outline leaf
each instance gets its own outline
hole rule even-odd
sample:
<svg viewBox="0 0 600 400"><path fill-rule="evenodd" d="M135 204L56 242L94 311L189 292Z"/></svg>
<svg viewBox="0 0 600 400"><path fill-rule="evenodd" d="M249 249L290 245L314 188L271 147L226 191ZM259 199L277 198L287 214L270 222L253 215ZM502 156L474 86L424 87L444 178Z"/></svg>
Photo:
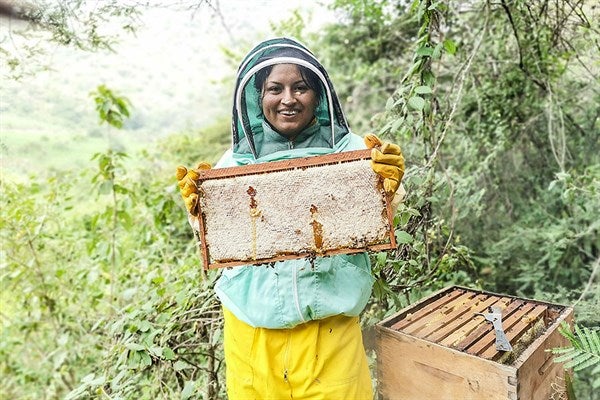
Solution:
<svg viewBox="0 0 600 400"><path fill-rule="evenodd" d="M591 366L598 365L599 361L598 357L597 357L592 354L587 353L575 359L574 359L573 363L575 364L573 367L574 371L580 371L585 369Z"/></svg>
<svg viewBox="0 0 600 400"><path fill-rule="evenodd" d="M141 321L138 325L138 330L142 332L146 332L152 328L152 324L149 321L145 320L143 321Z"/></svg>
<svg viewBox="0 0 600 400"><path fill-rule="evenodd" d="M156 285L158 285L164 282L165 281L164 277L160 276L152 278L151 282Z"/></svg>
<svg viewBox="0 0 600 400"><path fill-rule="evenodd" d="M183 361L179 360L174 363L174 367L175 371L180 371L185 369L190 368L190 365Z"/></svg>
<svg viewBox="0 0 600 400"><path fill-rule="evenodd" d="M98 190L99 194L103 194L105 195L111 193L112 187L112 182L110 181L104 181L99 185Z"/></svg>
<svg viewBox="0 0 600 400"><path fill-rule="evenodd" d="M157 357L162 357L163 355L163 348L159 346L153 346L149 348L150 353Z"/></svg>
<svg viewBox="0 0 600 400"><path fill-rule="evenodd" d="M442 43L438 43L434 48L432 53L431 55L432 59L440 59L441 57L443 45Z"/></svg>
<svg viewBox="0 0 600 400"><path fill-rule="evenodd" d="M577 324L574 325L573 330L570 329L568 324L564 323L560 326L559 331L564 337L568 339L571 345L570 347L555 348L551 349L553 354L559 354L559 356L554 358L554 362L559 363L565 363L563 368L576 371L580 371L587 368L600 365L600 331L590 329L586 327L581 327Z"/></svg>
<svg viewBox="0 0 600 400"><path fill-rule="evenodd" d="M171 348L165 347L162 351L162 357L166 360L172 360L175 358L175 354L173 350Z"/></svg>
<svg viewBox="0 0 600 400"><path fill-rule="evenodd" d="M428 86L417 86L414 90L415 93L420 94L430 94L432 93L432 89Z"/></svg>
<svg viewBox="0 0 600 400"><path fill-rule="evenodd" d="M87 384L83 384L85 385L81 385L73 390L67 394L64 400L70 400L75 399L79 397L85 392L86 392L88 387Z"/></svg>
<svg viewBox="0 0 600 400"><path fill-rule="evenodd" d="M594 352L600 354L600 336L599 331L596 330L594 334L594 332L590 332L589 335L591 346Z"/></svg>
<svg viewBox="0 0 600 400"><path fill-rule="evenodd" d="M396 107L403 104L405 102L405 98L404 97L400 97L394 102L393 107Z"/></svg>
<svg viewBox="0 0 600 400"><path fill-rule="evenodd" d="M94 372L85 376L81 379L81 382L88 384L94 380L95 376Z"/></svg>
<svg viewBox="0 0 600 400"><path fill-rule="evenodd" d="M404 122L404 118L399 118L395 120L394 120L392 125L391 128L391 132L397 132Z"/></svg>
<svg viewBox="0 0 600 400"><path fill-rule="evenodd" d="M136 343L131 342L131 343L124 344L126 348L133 351L141 351L145 349L144 346L141 345Z"/></svg>
<svg viewBox="0 0 600 400"><path fill-rule="evenodd" d="M111 380L110 385L111 389L114 391L118 390L121 384L121 381L126 374L127 374L127 370L123 369Z"/></svg>
<svg viewBox="0 0 600 400"><path fill-rule="evenodd" d="M424 46L417 49L416 54L420 56L431 56L433 52L433 50L432 48L427 46Z"/></svg>
<svg viewBox="0 0 600 400"><path fill-rule="evenodd" d="M125 187L121 185L117 184L114 184L113 190L114 189L116 193L123 194L128 194L129 192L129 190Z"/></svg>
<svg viewBox="0 0 600 400"><path fill-rule="evenodd" d="M401 212L398 220L398 224L399 226L403 226L406 225L409 220L410 220L411 216L409 213L405 212Z"/></svg>
<svg viewBox="0 0 600 400"><path fill-rule="evenodd" d="M380 129L378 133L381 135L381 134L385 134L385 133L389 132L390 128L391 128L392 122L388 122Z"/></svg>
<svg viewBox="0 0 600 400"><path fill-rule="evenodd" d="M99 386L104 384L106 380L104 376L100 376L89 382L90 386Z"/></svg>
<svg viewBox="0 0 600 400"><path fill-rule="evenodd" d="M220 328L215 330L211 333L210 343L212 346L216 346L221 340L221 330Z"/></svg>
<svg viewBox="0 0 600 400"><path fill-rule="evenodd" d="M385 108L387 112L393 108L395 100L394 99L391 95L386 102Z"/></svg>
<svg viewBox="0 0 600 400"><path fill-rule="evenodd" d="M455 42L449 39L447 39L443 41L443 44L444 48L448 54L454 55L456 52L457 48Z"/></svg>
<svg viewBox="0 0 600 400"><path fill-rule="evenodd" d="M193 394L195 390L195 381L186 381L184 387L184 388L181 393L181 400L186 400L190 398Z"/></svg>
<svg viewBox="0 0 600 400"><path fill-rule="evenodd" d="M407 74L407 76L410 76L416 73L422 65L423 61L422 59L417 59L410 68Z"/></svg>
<svg viewBox="0 0 600 400"><path fill-rule="evenodd" d="M133 369L139 368L139 364L141 360L141 356L139 351L132 351L134 352L130 352L127 360L127 364L128 368Z"/></svg>
<svg viewBox="0 0 600 400"><path fill-rule="evenodd" d="M425 100L421 97L417 96L412 96L414 97L409 98L408 103L409 106L414 109L418 111L420 111L424 108L425 104Z"/></svg>
<svg viewBox="0 0 600 400"><path fill-rule="evenodd" d="M140 352L141 356L141 363L140 363L142 367L147 367L151 365L152 364L152 360L150 356L147 352Z"/></svg>
<svg viewBox="0 0 600 400"><path fill-rule="evenodd" d="M438 1L433 3L426 9L430 10L428 11L435 10L440 3L442 3L442 1Z"/></svg>
<svg viewBox="0 0 600 400"><path fill-rule="evenodd" d="M408 233L408 232L400 230L398 230L395 232L397 243L400 244L407 244L412 242L413 240L413 236Z"/></svg>
<svg viewBox="0 0 600 400"><path fill-rule="evenodd" d="M138 290L138 288L130 288L123 290L121 295L123 299L123 300L128 301L132 299L134 297Z"/></svg>

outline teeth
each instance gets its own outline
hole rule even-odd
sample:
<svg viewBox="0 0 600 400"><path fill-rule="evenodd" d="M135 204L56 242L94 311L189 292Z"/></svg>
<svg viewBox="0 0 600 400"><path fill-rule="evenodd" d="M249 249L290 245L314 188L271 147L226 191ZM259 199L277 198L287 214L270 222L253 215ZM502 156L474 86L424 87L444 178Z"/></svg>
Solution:
<svg viewBox="0 0 600 400"><path fill-rule="evenodd" d="M288 115L289 116L298 114L298 111L282 111L281 113L285 115Z"/></svg>

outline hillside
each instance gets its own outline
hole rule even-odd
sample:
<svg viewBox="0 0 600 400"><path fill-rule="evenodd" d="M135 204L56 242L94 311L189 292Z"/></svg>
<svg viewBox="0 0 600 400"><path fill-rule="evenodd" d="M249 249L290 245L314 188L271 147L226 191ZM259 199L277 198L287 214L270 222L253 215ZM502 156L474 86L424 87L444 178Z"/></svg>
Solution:
<svg viewBox="0 0 600 400"><path fill-rule="evenodd" d="M91 92L103 83L119 95L128 98L131 103L132 116L112 141L128 151L139 149L156 139L172 133L198 129L230 111L231 81L236 67L227 61L222 47L246 50L251 45L269 34L269 21L289 14L300 5L299 1L287 2L283 5L270 1L262 1L252 6L236 0L220 1L220 9L225 21L207 9L200 9L193 15L187 10L153 9L141 15L141 26L135 34L121 34L112 52L104 51L90 52L54 45L31 61L49 67L18 80L10 79L7 67L3 65L0 89L0 124L2 155L2 167L5 172L27 169L34 164L44 168L61 168L73 165L85 165L93 153L106 147L107 128L99 125ZM2 37L7 38L7 25L2 24Z"/></svg>

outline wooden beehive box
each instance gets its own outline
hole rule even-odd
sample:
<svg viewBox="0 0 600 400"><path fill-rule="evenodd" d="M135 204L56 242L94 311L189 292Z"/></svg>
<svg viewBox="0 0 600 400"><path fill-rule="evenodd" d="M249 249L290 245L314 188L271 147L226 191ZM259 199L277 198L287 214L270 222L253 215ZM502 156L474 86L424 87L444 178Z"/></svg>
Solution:
<svg viewBox="0 0 600 400"><path fill-rule="evenodd" d="M564 381L563 365L553 362L553 355L546 350L569 345L557 328L562 321L572 322L573 310L569 307L453 286L442 290L404 309L376 325L378 388L381 399L421 400L548 400ZM491 305L499 306L502 310L503 329L513 348L512 352L497 351L494 344L495 336L492 324L474 313L486 313Z"/></svg>
<svg viewBox="0 0 600 400"><path fill-rule="evenodd" d="M202 171L198 180L200 216L199 221L200 243L204 268L215 268L249 264L262 264L288 259L352 253L368 250L378 251L396 247L391 207L379 179L370 166L370 150L355 151L251 165Z"/></svg>

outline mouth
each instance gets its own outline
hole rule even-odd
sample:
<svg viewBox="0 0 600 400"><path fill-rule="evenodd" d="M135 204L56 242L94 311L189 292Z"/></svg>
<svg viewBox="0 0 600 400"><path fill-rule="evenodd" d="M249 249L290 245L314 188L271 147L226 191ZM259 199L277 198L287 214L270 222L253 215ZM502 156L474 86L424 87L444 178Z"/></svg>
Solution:
<svg viewBox="0 0 600 400"><path fill-rule="evenodd" d="M300 111L298 110L280 110L279 113L280 114L282 115L291 117L296 115L300 113Z"/></svg>

